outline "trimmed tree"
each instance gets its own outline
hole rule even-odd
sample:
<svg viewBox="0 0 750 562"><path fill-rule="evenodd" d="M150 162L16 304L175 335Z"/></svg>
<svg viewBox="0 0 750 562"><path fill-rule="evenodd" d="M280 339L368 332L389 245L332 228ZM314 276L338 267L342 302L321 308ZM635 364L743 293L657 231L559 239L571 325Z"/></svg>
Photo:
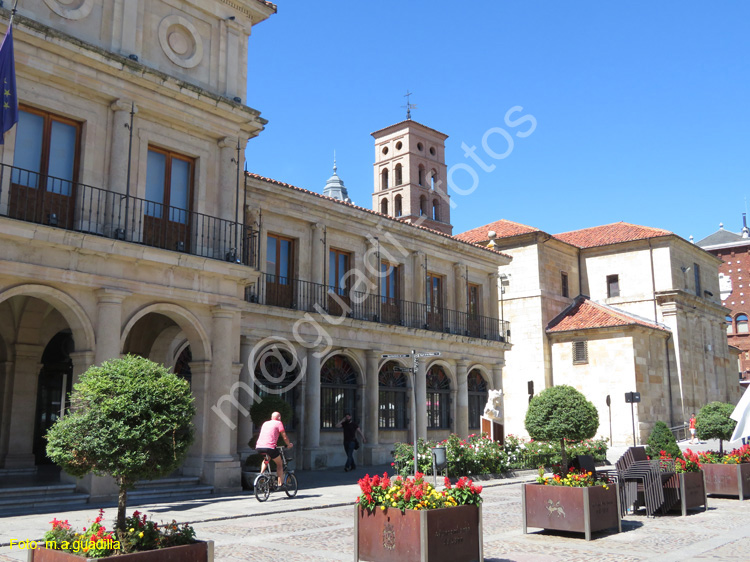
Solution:
<svg viewBox="0 0 750 562"><path fill-rule="evenodd" d="M674 459L679 458L683 458L681 451L673 434L665 422L661 421L657 421L654 426L649 436L647 443L646 451L650 458L655 459L659 459L662 450L669 454Z"/></svg>
<svg viewBox="0 0 750 562"><path fill-rule="evenodd" d="M699 412L696 418L696 431L698 438L702 440L715 439L719 439L720 445L719 453L723 456L723 440L730 440L737 422L729 417L734 410L735 406L729 403L724 403L716 401L705 405Z"/></svg>
<svg viewBox="0 0 750 562"><path fill-rule="evenodd" d="M163 366L138 356L129 355L90 368L82 375L71 396L71 411L55 422L46 435L48 456L72 476L81 477L92 471L95 475L112 475L119 486L117 525L118 530L124 530L126 513L127 491L139 480L164 477L180 466L194 439L193 417L195 413L194 400L188 383Z"/></svg>
<svg viewBox="0 0 750 562"><path fill-rule="evenodd" d="M563 475L567 474L568 468L568 460L565 445L565 440L582 440L594 437L599 425L599 417L595 406L581 393L571 386L561 385L547 388L531 400L525 418L525 427L532 439L543 441L559 441L561 450Z"/></svg>
<svg viewBox="0 0 750 562"><path fill-rule="evenodd" d="M281 420L285 427L291 423L293 413L292 408L284 399L277 395L267 395L260 401L253 404L249 410L251 419L256 430L259 430L262 424L266 421L270 420L273 412L279 412L281 416Z"/></svg>

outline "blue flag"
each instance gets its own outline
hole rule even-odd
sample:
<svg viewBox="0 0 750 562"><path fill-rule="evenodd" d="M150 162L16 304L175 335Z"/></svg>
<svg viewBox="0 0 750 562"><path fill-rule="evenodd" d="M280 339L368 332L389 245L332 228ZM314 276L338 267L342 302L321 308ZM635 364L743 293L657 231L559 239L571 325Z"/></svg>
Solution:
<svg viewBox="0 0 750 562"><path fill-rule="evenodd" d="M10 26L0 48L0 81L2 88L2 106L0 109L0 144L4 144L4 134L18 122L18 104L16 90L16 83L12 33L12 29Z"/></svg>

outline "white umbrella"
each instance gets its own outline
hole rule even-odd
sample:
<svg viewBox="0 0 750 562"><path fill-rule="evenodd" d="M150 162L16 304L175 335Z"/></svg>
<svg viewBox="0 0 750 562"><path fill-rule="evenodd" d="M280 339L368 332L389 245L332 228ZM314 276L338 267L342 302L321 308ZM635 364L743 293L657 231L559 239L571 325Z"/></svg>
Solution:
<svg viewBox="0 0 750 562"><path fill-rule="evenodd" d="M730 416L730 418L738 422L730 440L732 442L742 440L743 444L750 443L750 389L746 389L740 401L735 408Z"/></svg>

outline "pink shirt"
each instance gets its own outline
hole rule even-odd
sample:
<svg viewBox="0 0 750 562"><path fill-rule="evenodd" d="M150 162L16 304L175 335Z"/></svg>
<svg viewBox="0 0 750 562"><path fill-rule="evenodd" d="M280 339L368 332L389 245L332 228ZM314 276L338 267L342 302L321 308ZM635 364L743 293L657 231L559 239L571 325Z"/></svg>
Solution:
<svg viewBox="0 0 750 562"><path fill-rule="evenodd" d="M256 449L265 448L272 449L276 447L280 432L285 431L283 424L280 420L270 420L263 423L256 445Z"/></svg>

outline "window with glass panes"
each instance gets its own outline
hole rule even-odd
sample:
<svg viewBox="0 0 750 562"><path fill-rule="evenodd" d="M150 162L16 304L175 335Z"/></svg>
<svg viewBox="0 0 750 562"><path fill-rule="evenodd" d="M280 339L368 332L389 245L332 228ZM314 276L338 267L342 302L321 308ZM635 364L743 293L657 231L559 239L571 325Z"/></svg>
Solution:
<svg viewBox="0 0 750 562"><path fill-rule="evenodd" d="M443 277L433 273L428 273L426 278L427 294L426 296L428 309L437 310L442 309L443 299Z"/></svg>
<svg viewBox="0 0 750 562"><path fill-rule="evenodd" d="M480 299L480 286L476 284L468 284L468 311L471 316L478 316L481 314Z"/></svg>
<svg viewBox="0 0 750 562"><path fill-rule="evenodd" d="M286 424L285 428L289 430L295 430L296 420L297 384L300 374L300 368L299 364L288 350L273 348L263 353L254 370L254 380L255 392L262 398L271 395L279 396L290 405L293 413L290 423Z"/></svg>
<svg viewBox="0 0 750 562"><path fill-rule="evenodd" d="M399 299L399 270L398 266L385 262L381 262L381 277L380 281L381 289L381 295L383 302L393 303L395 300Z"/></svg>
<svg viewBox="0 0 750 562"><path fill-rule="evenodd" d="M345 295L348 288L348 280L346 275L350 267L350 253L335 249L331 249L329 253L329 285L338 295Z"/></svg>
<svg viewBox="0 0 750 562"><path fill-rule="evenodd" d="M467 381L468 385L469 419L469 429L479 429L481 424L481 417L488 399L488 392L487 383L476 368L469 373Z"/></svg>
<svg viewBox="0 0 750 562"><path fill-rule="evenodd" d="M272 281L281 284L289 284L292 276L293 256L293 240L288 238L272 234L268 234L267 239L266 268L266 273L272 276Z"/></svg>
<svg viewBox="0 0 750 562"><path fill-rule="evenodd" d="M406 374L399 372L395 372L394 368L399 367L398 363L390 361L381 368L379 375L379 429L407 429L407 414L408 391Z"/></svg>
<svg viewBox="0 0 750 562"><path fill-rule="evenodd" d="M429 369L426 376L427 398L427 408L428 428L433 429L450 429L450 397L451 387L449 378L441 366L434 366Z"/></svg>
<svg viewBox="0 0 750 562"><path fill-rule="evenodd" d="M357 371L347 358L339 355L329 358L321 367L320 375L321 379L321 429L335 429L336 424L340 421L347 412L356 418L357 388Z"/></svg>

